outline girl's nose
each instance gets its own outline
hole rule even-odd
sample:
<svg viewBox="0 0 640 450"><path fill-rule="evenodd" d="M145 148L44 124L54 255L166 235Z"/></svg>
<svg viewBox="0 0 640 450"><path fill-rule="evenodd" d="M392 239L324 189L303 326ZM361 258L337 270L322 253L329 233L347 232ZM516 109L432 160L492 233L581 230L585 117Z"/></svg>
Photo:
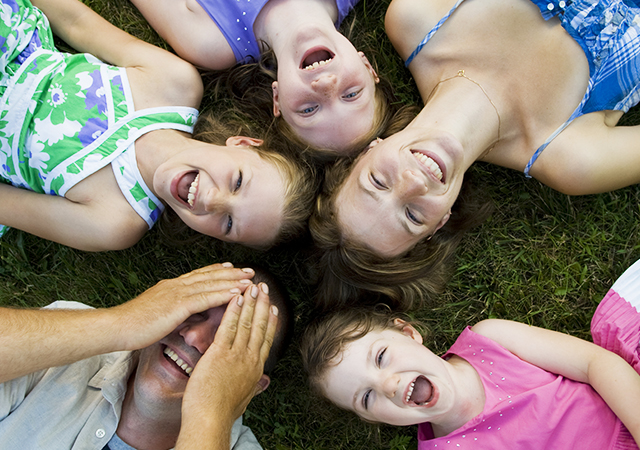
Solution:
<svg viewBox="0 0 640 450"><path fill-rule="evenodd" d="M196 323L192 323L180 330L180 334L183 338L186 344L197 349L202 354L207 350L213 341L219 324L214 322L213 320L205 320Z"/></svg>
<svg viewBox="0 0 640 450"><path fill-rule="evenodd" d="M428 188L422 177L420 177L410 170L405 170L401 176L401 180L400 193L403 198L416 197L426 194L428 192Z"/></svg>
<svg viewBox="0 0 640 450"><path fill-rule="evenodd" d="M314 90L325 95L329 96L336 89L337 83L337 77L333 74L326 74L321 76L316 80L311 83Z"/></svg>
<svg viewBox="0 0 640 450"><path fill-rule="evenodd" d="M383 393L389 398L395 397L398 387L399 382L399 378L396 374L391 376L387 377L384 381L382 388L383 388Z"/></svg>
<svg viewBox="0 0 640 450"><path fill-rule="evenodd" d="M210 213L219 211L224 209L225 203L224 197L222 193L218 189L212 188L207 194L203 202L205 211Z"/></svg>

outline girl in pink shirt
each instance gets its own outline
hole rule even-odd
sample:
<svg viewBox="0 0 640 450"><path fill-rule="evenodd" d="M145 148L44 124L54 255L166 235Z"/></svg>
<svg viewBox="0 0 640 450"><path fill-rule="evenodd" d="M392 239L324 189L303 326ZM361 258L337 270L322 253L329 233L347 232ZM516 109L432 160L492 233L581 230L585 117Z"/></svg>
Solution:
<svg viewBox="0 0 640 450"><path fill-rule="evenodd" d="M640 385L638 349L640 338L640 316L637 310L640 300L640 260L619 278L600 304L593 317L591 328L594 344L560 333L505 320L486 320L464 330L455 343L443 357L438 357L422 345L422 337L413 326L396 316L363 309L351 309L336 313L309 328L302 345L303 359L313 387L338 406L354 412L365 420L403 426L418 424L418 449L500 448L517 449L637 449L640 436Z"/></svg>

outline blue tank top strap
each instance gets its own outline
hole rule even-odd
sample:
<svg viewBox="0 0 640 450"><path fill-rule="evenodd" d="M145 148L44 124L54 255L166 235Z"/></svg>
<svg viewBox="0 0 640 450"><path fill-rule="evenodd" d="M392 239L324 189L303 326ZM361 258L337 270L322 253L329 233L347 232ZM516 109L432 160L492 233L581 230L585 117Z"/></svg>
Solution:
<svg viewBox="0 0 640 450"><path fill-rule="evenodd" d="M418 45L412 53L405 62L405 67L408 67L409 65L415 57L429 41L432 37L439 29L449 17L458 7L464 0L458 0L457 2L451 9L436 25L425 37Z"/></svg>

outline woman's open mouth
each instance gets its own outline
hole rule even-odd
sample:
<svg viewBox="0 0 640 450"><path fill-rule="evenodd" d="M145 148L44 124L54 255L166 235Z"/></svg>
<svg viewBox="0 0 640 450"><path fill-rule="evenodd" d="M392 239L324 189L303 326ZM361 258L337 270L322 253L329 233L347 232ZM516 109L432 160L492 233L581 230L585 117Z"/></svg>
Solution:
<svg viewBox="0 0 640 450"><path fill-rule="evenodd" d="M418 160L421 165L437 179L444 184L445 180L444 172L440 163L433 158L419 151L411 150L411 154Z"/></svg>

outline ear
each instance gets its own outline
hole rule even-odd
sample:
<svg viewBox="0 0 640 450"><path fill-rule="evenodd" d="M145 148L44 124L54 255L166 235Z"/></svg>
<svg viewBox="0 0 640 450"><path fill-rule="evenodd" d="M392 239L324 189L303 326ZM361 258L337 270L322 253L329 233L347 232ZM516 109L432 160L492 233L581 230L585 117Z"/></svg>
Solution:
<svg viewBox="0 0 640 450"><path fill-rule="evenodd" d="M394 324L398 329L401 332L421 344L423 343L423 339L421 334L411 325L402 319L396 318L394 320Z"/></svg>
<svg viewBox="0 0 640 450"><path fill-rule="evenodd" d="M255 395L257 395L263 392L267 389L270 384L270 378L267 374L262 374L262 375L256 386L256 390Z"/></svg>
<svg viewBox="0 0 640 450"><path fill-rule="evenodd" d="M278 86L278 82L277 81L273 81L272 85L273 103L273 113L274 117L280 117L281 114L279 104Z"/></svg>
<svg viewBox="0 0 640 450"><path fill-rule="evenodd" d="M365 153L379 143L382 142L382 139L378 137L374 140L370 142L370 143L364 151L364 153Z"/></svg>
<svg viewBox="0 0 640 450"><path fill-rule="evenodd" d="M380 80L375 70L371 64L368 60L368 59L364 54L363 52L359 51L358 53L363 61L363 62L369 71L372 75L375 83L379 83Z"/></svg>
<svg viewBox="0 0 640 450"><path fill-rule="evenodd" d="M441 220L436 227L436 228L434 231L434 233L444 226L447 222L451 216L451 209L450 209Z"/></svg>
<svg viewBox="0 0 640 450"><path fill-rule="evenodd" d="M230 147L241 147L258 146L262 145L263 141L264 140L243 136L231 136L226 141L226 145Z"/></svg>

